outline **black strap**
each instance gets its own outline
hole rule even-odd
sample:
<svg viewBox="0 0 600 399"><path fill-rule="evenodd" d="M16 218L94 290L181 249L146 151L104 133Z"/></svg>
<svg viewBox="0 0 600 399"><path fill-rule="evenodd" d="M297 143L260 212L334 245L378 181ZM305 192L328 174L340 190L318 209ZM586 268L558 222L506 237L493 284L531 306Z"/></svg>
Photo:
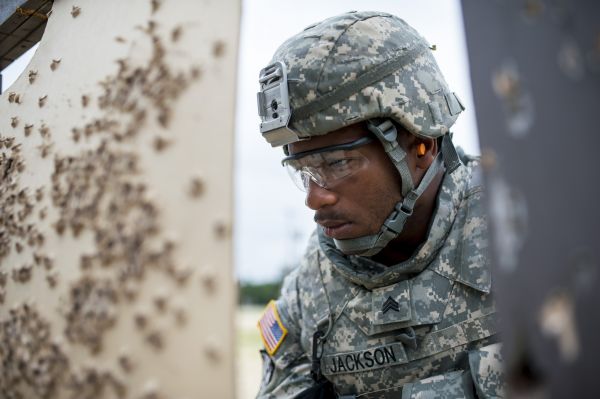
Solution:
<svg viewBox="0 0 600 399"><path fill-rule="evenodd" d="M337 399L333 385L329 380L324 379L320 382L315 384L309 388L299 393L294 399Z"/></svg>
<svg viewBox="0 0 600 399"><path fill-rule="evenodd" d="M321 346L325 335L322 330L318 330L313 334L312 351L312 360L311 371L310 373L314 383L311 387L299 393L294 399L335 399L336 397L335 391L332 383L323 376L321 372L321 368L320 364L322 355L322 350Z"/></svg>
<svg viewBox="0 0 600 399"><path fill-rule="evenodd" d="M311 371L310 373L313 380L318 383L324 378L321 372L321 360L322 354L321 345L324 334L322 331L318 330L313 334L312 351L312 360Z"/></svg>

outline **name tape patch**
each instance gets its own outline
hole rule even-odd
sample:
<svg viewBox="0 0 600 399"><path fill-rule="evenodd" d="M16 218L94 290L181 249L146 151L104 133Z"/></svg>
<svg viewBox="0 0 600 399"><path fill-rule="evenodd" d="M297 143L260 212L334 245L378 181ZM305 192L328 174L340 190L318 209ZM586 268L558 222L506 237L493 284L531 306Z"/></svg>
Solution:
<svg viewBox="0 0 600 399"><path fill-rule="evenodd" d="M260 331L262 340L266 350L269 355L274 355L282 343L288 332L282 323L276 308L275 301L271 300L262 315L258 323L258 327Z"/></svg>
<svg viewBox="0 0 600 399"><path fill-rule="evenodd" d="M341 353L323 356L321 366L322 371L324 375L329 375L367 371L391 365L407 363L408 359L402 343L394 343L387 345L367 349L361 351Z"/></svg>

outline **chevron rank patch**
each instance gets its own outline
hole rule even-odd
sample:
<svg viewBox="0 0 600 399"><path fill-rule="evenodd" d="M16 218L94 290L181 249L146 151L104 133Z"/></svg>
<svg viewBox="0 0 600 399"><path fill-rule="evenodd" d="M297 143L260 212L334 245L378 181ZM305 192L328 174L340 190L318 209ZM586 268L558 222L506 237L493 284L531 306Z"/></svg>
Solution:
<svg viewBox="0 0 600 399"><path fill-rule="evenodd" d="M274 355L283 341L288 332L282 323L276 308L275 301L271 300L267 306L263 314L258 323L258 327L260 331L262 340L266 350L269 355Z"/></svg>

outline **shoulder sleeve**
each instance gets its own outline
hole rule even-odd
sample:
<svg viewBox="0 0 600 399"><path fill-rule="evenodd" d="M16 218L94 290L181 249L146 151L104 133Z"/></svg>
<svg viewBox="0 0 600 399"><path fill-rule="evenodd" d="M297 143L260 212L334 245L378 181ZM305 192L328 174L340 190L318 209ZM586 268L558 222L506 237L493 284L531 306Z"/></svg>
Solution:
<svg viewBox="0 0 600 399"><path fill-rule="evenodd" d="M459 267L457 281L488 294L491 290L491 266L489 258L489 252L488 225L485 207L482 172L479 162L474 161L469 163L469 179L467 183L465 196L463 199L456 223L462 226L460 246L460 258L457 263Z"/></svg>
<svg viewBox="0 0 600 399"><path fill-rule="evenodd" d="M503 368L503 361L501 353L501 343L484 346L483 348L469 352L469 364L471 373L478 397L481 399L492 399L505 397L504 387L505 383Z"/></svg>
<svg viewBox="0 0 600 399"><path fill-rule="evenodd" d="M263 376L260 389L257 398L290 398L313 385L310 375L310 359L303 349L300 342L302 317L298 294L298 268L284 279L281 294L277 301L270 302L259 322L259 327L265 348L261 352L263 356ZM280 330L284 337L279 337Z"/></svg>
<svg viewBox="0 0 600 399"><path fill-rule="evenodd" d="M489 260L487 213L485 207L485 201L482 183L481 167L477 161L471 161L454 179L457 193L455 198L458 208L449 234L446 238L446 245L440 250L440 258L444 261L433 265L433 270L449 279L470 287L482 293L490 294L492 281L490 258Z"/></svg>

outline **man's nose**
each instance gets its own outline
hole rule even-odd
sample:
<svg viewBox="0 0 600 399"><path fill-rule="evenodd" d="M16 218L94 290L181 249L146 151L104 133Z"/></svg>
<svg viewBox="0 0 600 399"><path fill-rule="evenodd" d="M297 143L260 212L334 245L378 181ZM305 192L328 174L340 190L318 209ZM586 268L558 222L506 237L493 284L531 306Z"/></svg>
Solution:
<svg viewBox="0 0 600 399"><path fill-rule="evenodd" d="M306 190L306 198L305 203L309 208L313 210L317 210L322 208L326 206L332 205L336 203L338 199L335 193L327 189L320 186L312 180L309 180L308 186Z"/></svg>

